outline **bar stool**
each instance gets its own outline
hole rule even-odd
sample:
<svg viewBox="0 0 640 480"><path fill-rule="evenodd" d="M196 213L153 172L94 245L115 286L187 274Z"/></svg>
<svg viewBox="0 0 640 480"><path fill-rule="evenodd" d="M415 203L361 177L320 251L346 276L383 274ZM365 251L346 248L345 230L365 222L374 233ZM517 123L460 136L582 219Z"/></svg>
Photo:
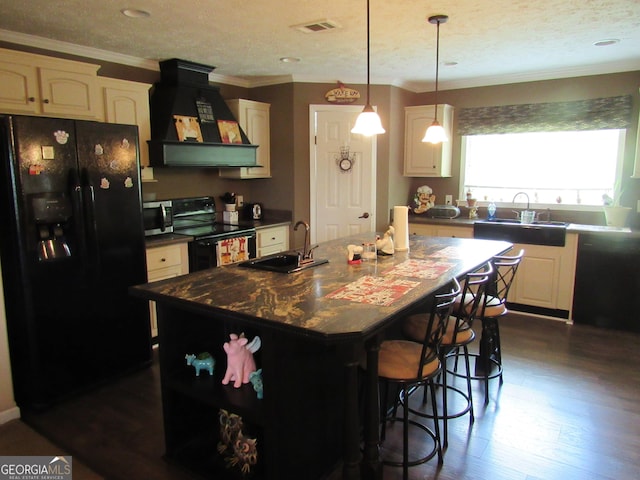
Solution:
<svg viewBox="0 0 640 480"><path fill-rule="evenodd" d="M440 354L440 362L446 366L447 356L458 353L462 349L465 365L465 371L470 372L469 352L468 347L476 338L473 328L473 321L484 311L485 290L493 275L493 267L490 262L483 266L481 271L472 272L465 275L461 294L457 296L449 322L441 343ZM443 420L443 446L448 447L448 420L461 417L468 413L470 417L469 424L474 423L473 399L471 383L471 378L465 374L467 387L466 392L448 384L446 367L444 367L439 385L442 389L442 414L437 417ZM403 323L402 328L405 336L414 340L423 336L427 325L427 317L421 314L407 316ZM464 405L461 409L455 412L450 412L448 405L448 395L451 391L463 399ZM431 418L430 414L415 410L410 410L414 414ZM426 391L423 400L423 404L427 403ZM455 372L457 372L457 355Z"/></svg>
<svg viewBox="0 0 640 480"><path fill-rule="evenodd" d="M499 326L499 318L508 314L507 303L508 295L519 266L524 256L524 248L515 255L511 256L495 256L491 261L494 268L494 279L487 288L486 293L485 308L483 314L480 318L482 325L479 353L474 355L476 359L476 370L473 379L483 380L485 388L485 406L489 401L489 379L500 378L500 386L503 382L503 371L501 355L501 348Z"/></svg>
<svg viewBox="0 0 640 480"><path fill-rule="evenodd" d="M460 293L460 285L456 279L446 293L435 295L424 334L419 342L404 340L386 340L381 343L379 351L378 370L380 385L384 391L381 405L388 405L387 393L391 385L399 393L394 406L389 413L386 409L382 418L381 441L386 440L386 422L402 421L403 435L403 450L402 461L382 458L383 465L403 467L403 479L408 479L408 467L425 463L437 454L439 464L442 464L442 448L438 420L435 421L433 430L418 421L409 418L409 398L411 393L421 386L430 390L433 415L437 419L437 407L435 393L434 379L440 374L442 367L440 360L440 345L447 327L447 323L452 311L455 299ZM417 427L426 433L434 442L433 450L420 458L409 460L409 425ZM403 409L403 417L396 417L396 408L399 404Z"/></svg>

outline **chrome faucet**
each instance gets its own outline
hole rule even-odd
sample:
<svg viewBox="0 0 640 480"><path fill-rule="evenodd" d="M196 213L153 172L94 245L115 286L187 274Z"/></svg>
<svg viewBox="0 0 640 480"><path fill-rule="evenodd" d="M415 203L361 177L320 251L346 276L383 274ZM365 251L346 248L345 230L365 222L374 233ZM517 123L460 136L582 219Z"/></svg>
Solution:
<svg viewBox="0 0 640 480"><path fill-rule="evenodd" d="M521 192L516 193L513 198L512 203L515 203L515 199L520 195L525 195L527 199L527 205L526 210L529 210L530 204L530 200L528 194L525 192L521 191Z"/></svg>
<svg viewBox="0 0 640 480"><path fill-rule="evenodd" d="M313 250L318 247L316 245L312 247L310 245L310 236L309 234L310 230L310 226L308 222L302 221L298 221L294 227L294 231L297 231L298 227L302 225L305 229L305 234L303 250L302 255L302 261L309 261L313 259Z"/></svg>

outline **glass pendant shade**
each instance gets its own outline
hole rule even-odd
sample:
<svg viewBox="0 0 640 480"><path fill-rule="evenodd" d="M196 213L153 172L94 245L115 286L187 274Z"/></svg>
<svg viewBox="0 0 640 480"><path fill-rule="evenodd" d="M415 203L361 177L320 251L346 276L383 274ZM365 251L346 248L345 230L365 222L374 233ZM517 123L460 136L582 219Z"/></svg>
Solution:
<svg viewBox="0 0 640 480"><path fill-rule="evenodd" d="M428 128L422 141L423 142L428 142L434 144L436 144L448 141L448 138L444 129L436 119Z"/></svg>
<svg viewBox="0 0 640 480"><path fill-rule="evenodd" d="M350 132L356 134L361 134L365 136L369 136L386 133L382 126L380 118L371 105L366 105L357 118L354 126Z"/></svg>

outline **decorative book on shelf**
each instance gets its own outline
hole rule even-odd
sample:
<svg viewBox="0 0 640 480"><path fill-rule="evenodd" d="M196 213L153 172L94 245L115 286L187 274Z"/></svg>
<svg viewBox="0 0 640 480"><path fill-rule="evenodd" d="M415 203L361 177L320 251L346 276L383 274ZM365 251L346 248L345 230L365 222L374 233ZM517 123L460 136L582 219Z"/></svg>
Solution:
<svg viewBox="0 0 640 480"><path fill-rule="evenodd" d="M196 117L177 115L173 115L174 120L179 141L184 142L203 142L203 138L198 120Z"/></svg>
<svg viewBox="0 0 640 480"><path fill-rule="evenodd" d="M224 143L230 144L234 143L241 144L242 140L238 123L236 121L226 120L219 120L217 121L220 134L221 140Z"/></svg>

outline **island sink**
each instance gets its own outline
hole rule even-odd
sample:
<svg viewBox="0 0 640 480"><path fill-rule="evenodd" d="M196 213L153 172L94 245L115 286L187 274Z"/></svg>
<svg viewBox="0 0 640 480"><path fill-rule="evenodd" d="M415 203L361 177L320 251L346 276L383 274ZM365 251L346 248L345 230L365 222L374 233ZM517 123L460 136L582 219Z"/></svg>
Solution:
<svg viewBox="0 0 640 480"><path fill-rule="evenodd" d="M301 259L301 256L297 254L277 254L250 260L237 264L241 267L284 273L292 273L311 268L328 263L328 259Z"/></svg>

